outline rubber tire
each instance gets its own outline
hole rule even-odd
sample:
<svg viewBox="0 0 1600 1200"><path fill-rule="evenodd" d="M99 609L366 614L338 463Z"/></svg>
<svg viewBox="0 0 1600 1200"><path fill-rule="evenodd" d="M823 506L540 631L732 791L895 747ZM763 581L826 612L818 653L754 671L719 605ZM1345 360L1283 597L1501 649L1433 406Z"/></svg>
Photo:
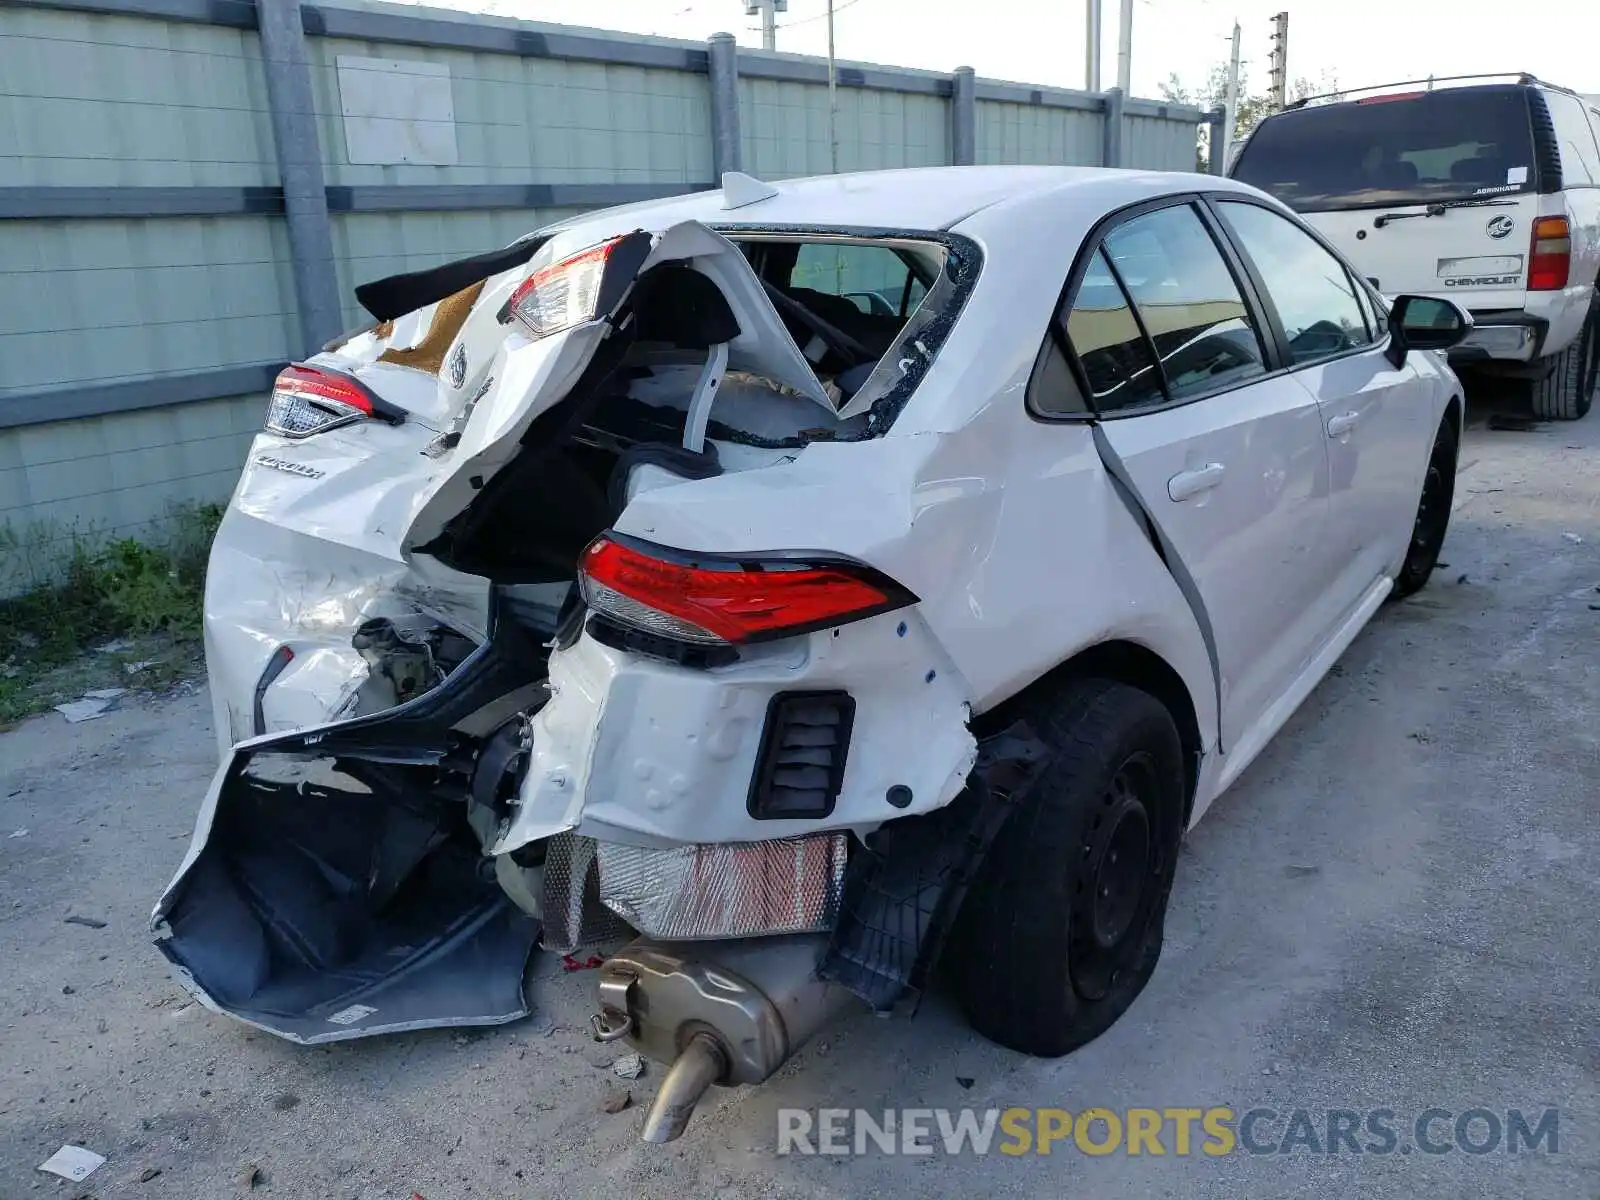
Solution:
<svg viewBox="0 0 1600 1200"><path fill-rule="evenodd" d="M1595 367L1597 329L1600 325L1600 319L1592 310L1577 339L1557 355L1554 370L1543 379L1532 383L1530 397L1534 416L1546 420L1577 420L1586 415L1591 407L1598 373Z"/></svg>
<svg viewBox="0 0 1600 1200"><path fill-rule="evenodd" d="M1063 1056L1104 1032L1125 1012L1150 979L1160 955L1165 914L1182 832L1187 786L1181 740L1168 710L1151 695L1121 682L1082 678L1057 686L1017 711L1055 751L1051 761L1008 819L973 883L953 929L946 959L960 1004L975 1031L1013 1050L1042 1057ZM1131 964L1099 999L1080 994L1069 966L1070 911L1089 832L1114 777L1132 755L1148 754L1156 791L1150 841L1159 854L1159 869L1147 881L1140 907L1128 928Z"/></svg>
<svg viewBox="0 0 1600 1200"><path fill-rule="evenodd" d="M1423 504L1429 500L1428 488L1429 480L1425 478L1407 554L1397 575L1390 599L1401 599L1414 593L1425 585L1436 567L1448 529L1459 451L1459 437L1454 420L1447 413L1440 423L1430 455L1428 473L1439 471L1438 486L1442 487L1442 494L1432 498L1444 506L1443 519L1436 533L1419 543L1416 525L1421 521Z"/></svg>

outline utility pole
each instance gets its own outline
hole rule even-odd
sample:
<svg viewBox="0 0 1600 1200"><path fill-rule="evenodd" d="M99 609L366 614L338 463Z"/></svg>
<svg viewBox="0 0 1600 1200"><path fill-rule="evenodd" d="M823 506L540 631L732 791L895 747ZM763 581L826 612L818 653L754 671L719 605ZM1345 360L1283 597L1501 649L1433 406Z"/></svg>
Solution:
<svg viewBox="0 0 1600 1200"><path fill-rule="evenodd" d="M787 12L787 0L745 0L744 11L747 16L761 15L762 48L771 52L776 49L776 24L775 17L778 12Z"/></svg>
<svg viewBox="0 0 1600 1200"><path fill-rule="evenodd" d="M831 173L837 174L839 170L838 152L839 148L837 132L837 78L835 52L834 0L827 0L827 34L830 164Z"/></svg>
<svg viewBox="0 0 1600 1200"><path fill-rule="evenodd" d="M1225 95L1225 113L1222 131L1222 147L1212 147L1213 162L1221 164L1222 168L1219 174L1226 174L1227 160L1235 135L1238 101L1238 91L1240 68L1240 27L1236 20L1232 33L1232 46Z"/></svg>
<svg viewBox="0 0 1600 1200"><path fill-rule="evenodd" d="M1270 58L1270 92L1275 110L1283 110L1287 101L1287 57L1289 16L1286 11L1277 13L1272 19L1274 28Z"/></svg>
<svg viewBox="0 0 1600 1200"><path fill-rule="evenodd" d="M1103 0L1086 0L1086 44L1085 89L1091 93L1098 93L1101 88L1100 67L1102 35Z"/></svg>
<svg viewBox="0 0 1600 1200"><path fill-rule="evenodd" d="M1131 93L1131 71L1133 0L1122 0L1120 34L1118 60L1118 86L1126 99Z"/></svg>

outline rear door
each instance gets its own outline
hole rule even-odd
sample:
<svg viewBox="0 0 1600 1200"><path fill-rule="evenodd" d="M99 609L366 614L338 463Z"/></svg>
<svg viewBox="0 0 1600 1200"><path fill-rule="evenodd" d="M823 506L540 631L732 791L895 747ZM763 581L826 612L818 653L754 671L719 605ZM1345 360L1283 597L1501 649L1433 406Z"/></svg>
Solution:
<svg viewBox="0 0 1600 1200"><path fill-rule="evenodd" d="M1271 194L1294 209L1354 263L1384 294L1414 293L1448 295L1471 310L1521 308L1533 220L1538 213L1539 176L1528 87L1497 85L1380 96L1283 112L1261 123L1229 173Z"/></svg>
<svg viewBox="0 0 1600 1200"><path fill-rule="evenodd" d="M1314 396L1321 411L1330 465L1330 524L1325 541L1326 553L1339 574L1331 592L1353 607L1377 580L1396 565L1411 534L1422 475L1435 430L1436 410L1419 391L1418 373L1408 360L1397 368L1386 358L1375 312L1359 297L1359 287L1336 257L1288 217L1250 199L1213 196L1210 202L1235 240L1255 280L1275 336L1280 337L1292 379Z"/></svg>
<svg viewBox="0 0 1600 1200"><path fill-rule="evenodd" d="M1279 373L1260 319L1202 209L1188 200L1135 210L1107 232L1074 291L1065 325L1101 421L1097 433L1109 470L1134 493L1157 528L1175 576L1188 595L1213 651L1219 676L1223 745L1231 748L1285 690L1307 662L1325 622L1320 615L1331 580L1326 559L1328 464L1319 408L1306 389Z"/></svg>

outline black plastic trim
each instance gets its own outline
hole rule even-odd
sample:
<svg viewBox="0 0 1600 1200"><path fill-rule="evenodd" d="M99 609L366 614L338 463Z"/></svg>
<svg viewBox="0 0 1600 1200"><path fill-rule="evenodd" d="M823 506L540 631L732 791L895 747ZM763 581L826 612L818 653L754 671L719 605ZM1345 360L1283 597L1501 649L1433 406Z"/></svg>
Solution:
<svg viewBox="0 0 1600 1200"><path fill-rule="evenodd" d="M747 813L753 820L820 820L832 815L842 788L853 728L856 703L847 691L835 690L789 691L773 694L768 703L761 741L747 796ZM782 748L781 731L786 727L788 706L829 702L840 712L837 750L832 759L823 804L813 812L768 812L768 803L778 756Z"/></svg>
<svg viewBox="0 0 1600 1200"><path fill-rule="evenodd" d="M359 285L355 289L356 298L368 312L380 321L392 320L454 294L475 283L529 261L549 237L533 235L500 249L446 263L421 271L391 276Z"/></svg>
<svg viewBox="0 0 1600 1200"><path fill-rule="evenodd" d="M269 658L254 688L252 708L253 724L253 732L257 737L266 733L264 706L265 695L268 689L291 663L295 656L291 647L285 644L277 647Z"/></svg>
<svg viewBox="0 0 1600 1200"><path fill-rule="evenodd" d="M608 647L698 670L706 670L729 665L739 660L738 648L731 644L720 645L695 643L668 638L628 625L602 614L590 612L583 627L588 636Z"/></svg>

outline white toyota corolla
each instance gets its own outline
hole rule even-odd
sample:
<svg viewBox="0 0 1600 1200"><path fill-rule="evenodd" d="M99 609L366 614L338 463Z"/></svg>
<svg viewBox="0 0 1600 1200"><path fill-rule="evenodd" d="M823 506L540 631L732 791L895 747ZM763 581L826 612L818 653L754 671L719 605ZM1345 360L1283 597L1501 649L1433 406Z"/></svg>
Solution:
<svg viewBox="0 0 1600 1200"><path fill-rule="evenodd" d="M1249 187L1211 176L999 166L888 172L766 184L731 174L720 191L584 215L487 254L357 289L377 323L284 371L213 550L204 617L221 761L186 857L154 913L158 942L184 983L211 1007L300 1042L523 1016L523 970L536 943L561 953L631 937L599 970L595 1035L672 1063L644 1129L656 1141L678 1136L708 1085L760 1082L841 1006L910 1010L942 959L974 1027L1010 1048L1059 1056L1106 1030L1151 978L1182 832L1236 779L1385 600L1418 589L1434 568L1450 513L1463 399L1442 354L1471 324L1449 301L1401 296L1390 306L1288 209Z"/></svg>

